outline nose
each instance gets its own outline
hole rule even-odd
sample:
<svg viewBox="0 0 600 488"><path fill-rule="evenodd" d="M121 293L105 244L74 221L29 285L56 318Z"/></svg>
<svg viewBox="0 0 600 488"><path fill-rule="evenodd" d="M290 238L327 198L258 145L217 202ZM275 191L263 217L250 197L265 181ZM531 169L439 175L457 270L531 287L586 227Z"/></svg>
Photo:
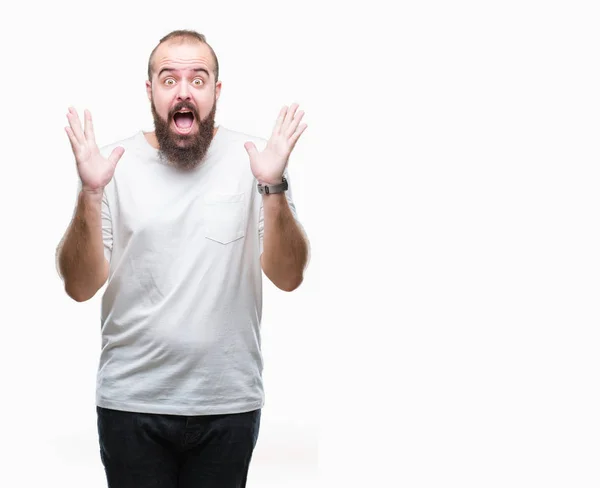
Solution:
<svg viewBox="0 0 600 488"><path fill-rule="evenodd" d="M189 101L191 98L190 91L188 85L185 83L180 83L179 86L179 91L177 96L178 100L183 101Z"/></svg>

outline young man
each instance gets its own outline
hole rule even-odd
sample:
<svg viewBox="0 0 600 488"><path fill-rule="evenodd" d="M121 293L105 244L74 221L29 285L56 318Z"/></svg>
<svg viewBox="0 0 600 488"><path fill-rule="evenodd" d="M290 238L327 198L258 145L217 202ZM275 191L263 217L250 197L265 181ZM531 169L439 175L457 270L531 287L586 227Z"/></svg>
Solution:
<svg viewBox="0 0 600 488"><path fill-rule="evenodd" d="M296 104L282 108L269 141L213 125L220 88L217 57L202 35L192 31L175 31L162 39L150 56L147 86L156 131L142 133L99 150L95 141L91 115L86 110L83 128L75 110L69 109L67 133L76 159L80 183L76 213L56 253L66 292L76 301L89 300L108 281L101 303L102 347L97 380L97 407L100 450L110 488L178 487L227 488L244 487L252 453L257 440L263 397L260 325L262 310L262 272L281 290L292 291L301 284L310 246L296 215L286 171L289 155L306 127Z"/></svg>

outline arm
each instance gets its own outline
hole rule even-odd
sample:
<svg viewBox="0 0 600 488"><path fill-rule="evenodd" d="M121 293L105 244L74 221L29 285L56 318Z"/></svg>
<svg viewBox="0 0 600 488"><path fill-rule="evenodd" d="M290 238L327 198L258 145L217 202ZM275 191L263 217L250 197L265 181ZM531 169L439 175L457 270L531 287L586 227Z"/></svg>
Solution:
<svg viewBox="0 0 600 488"><path fill-rule="evenodd" d="M308 240L295 219L286 197L283 193L263 195L264 226L263 251L261 258L261 266L268 278L279 288L286 291L292 291L300 285L303 279L303 273L308 260ZM306 128L307 124L299 124L305 112L297 110L299 104L293 104L290 108L284 106L280 112L272 133L263 151L259 152L253 142L246 142L245 147L249 156L252 173L258 182L271 185L281 183L288 163L289 157L299 138Z"/></svg>
<svg viewBox="0 0 600 488"><path fill-rule="evenodd" d="M308 243L302 231L294 218L284 193L278 193L263 196L264 222L264 238L263 253L261 257L261 265L264 272L271 281L279 288L285 291L293 291L302 283L304 270L308 259Z"/></svg>
<svg viewBox="0 0 600 488"><path fill-rule="evenodd" d="M109 271L109 264L104 256L102 232L101 208L102 202L102 193L80 190L76 211L72 221L57 249L57 259L59 271L64 282L66 292L70 297L79 302L85 301L93 297L107 280Z"/></svg>
<svg viewBox="0 0 600 488"><path fill-rule="evenodd" d="M124 152L124 147L115 147L107 159L102 155L95 141L92 119L89 111L85 110L85 124L82 128L77 112L71 107L67 116L70 126L65 128L73 150L81 183L75 214L57 250L57 263L59 272L64 282L65 290L70 297L79 302L92 298L108 279L110 265L104 256L104 246L102 230L102 210L104 189L113 177L117 164Z"/></svg>

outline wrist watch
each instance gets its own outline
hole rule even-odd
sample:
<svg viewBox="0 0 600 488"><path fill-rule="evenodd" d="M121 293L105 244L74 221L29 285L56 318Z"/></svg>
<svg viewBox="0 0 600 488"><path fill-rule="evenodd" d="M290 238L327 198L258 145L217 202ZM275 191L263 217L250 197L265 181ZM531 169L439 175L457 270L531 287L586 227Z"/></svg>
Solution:
<svg viewBox="0 0 600 488"><path fill-rule="evenodd" d="M283 182L279 184L275 185L263 185L259 183L257 184L258 192L263 195L268 194L280 193L285 192L288 188L288 183L285 177L282 177Z"/></svg>

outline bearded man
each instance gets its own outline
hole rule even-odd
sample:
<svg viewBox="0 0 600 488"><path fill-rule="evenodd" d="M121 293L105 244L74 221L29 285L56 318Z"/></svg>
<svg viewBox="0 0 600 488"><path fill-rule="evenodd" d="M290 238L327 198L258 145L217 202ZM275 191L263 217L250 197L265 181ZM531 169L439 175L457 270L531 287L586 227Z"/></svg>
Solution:
<svg viewBox="0 0 600 488"><path fill-rule="evenodd" d="M288 158L305 127L298 105L283 106L268 141L214 124L221 85L217 56L202 34L181 29L164 36L150 55L146 87L156 130L138 132L129 138L98 149L90 112L85 110L83 127L76 111L70 107L66 130L75 158L79 177L78 198L74 216L57 249L58 268L67 294L78 302L89 300L106 284L101 306L101 352L97 376L96 399L100 453L110 488L178 487L244 488L250 461L257 441L264 398L260 325L262 313L262 273L283 291L294 291L302 282L309 255L309 242L296 215L287 172Z"/></svg>

